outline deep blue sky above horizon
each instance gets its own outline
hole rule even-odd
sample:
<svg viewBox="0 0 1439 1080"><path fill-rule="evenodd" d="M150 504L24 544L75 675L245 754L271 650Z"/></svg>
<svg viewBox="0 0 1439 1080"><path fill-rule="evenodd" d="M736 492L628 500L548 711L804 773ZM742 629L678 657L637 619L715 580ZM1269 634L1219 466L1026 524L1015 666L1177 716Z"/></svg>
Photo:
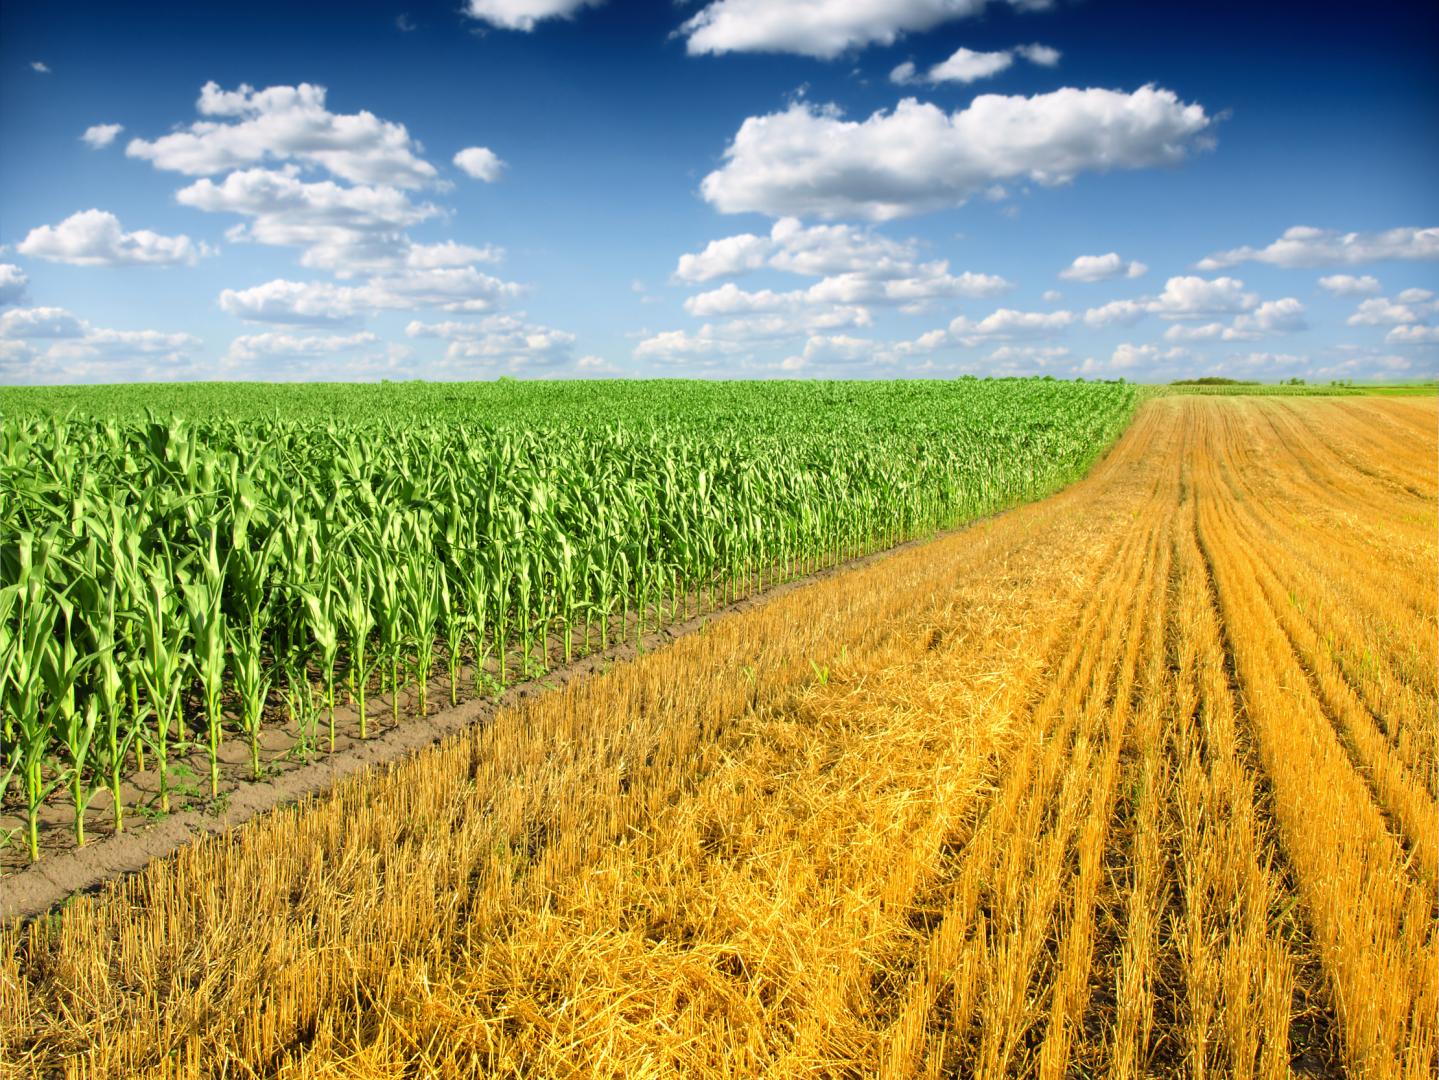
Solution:
<svg viewBox="0 0 1439 1080"><path fill-rule="evenodd" d="M655 0L470 0L325 3L56 4L9 0L0 14L0 383L207 378L465 378L633 375L876 377L1044 373L1153 380L1200 373L1267 378L1432 378L1439 366L1439 11L1432 3L1193 5L1017 0Z"/></svg>

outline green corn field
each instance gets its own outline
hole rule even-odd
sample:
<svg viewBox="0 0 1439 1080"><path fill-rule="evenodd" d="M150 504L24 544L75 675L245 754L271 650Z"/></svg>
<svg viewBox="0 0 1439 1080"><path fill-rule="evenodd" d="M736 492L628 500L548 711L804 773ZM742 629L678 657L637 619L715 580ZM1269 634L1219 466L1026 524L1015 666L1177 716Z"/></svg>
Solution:
<svg viewBox="0 0 1439 1080"><path fill-rule="evenodd" d="M367 734L367 701L388 691L395 720L403 688L413 688L422 712L432 681L457 700L467 675L493 689L770 584L1045 494L1082 474L1129 420L1136 390L1123 384L968 379L917 383L547 383L105 387L0 390L0 817L20 823L13 840L38 859L38 811L50 799L72 807L75 843L84 844L88 808L104 790L113 830L126 828L122 783L133 769L157 770L159 812L170 809L170 764L178 752L204 751L211 796L218 792L222 743L243 740L254 777L262 775L262 732L278 711L298 723L308 749L333 747L336 705L352 704Z"/></svg>

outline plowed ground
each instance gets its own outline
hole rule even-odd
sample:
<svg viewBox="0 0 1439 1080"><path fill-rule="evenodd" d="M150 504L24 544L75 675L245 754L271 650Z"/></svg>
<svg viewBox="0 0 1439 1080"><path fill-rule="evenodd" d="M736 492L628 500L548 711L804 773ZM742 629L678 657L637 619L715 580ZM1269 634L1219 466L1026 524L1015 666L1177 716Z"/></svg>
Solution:
<svg viewBox="0 0 1439 1080"><path fill-rule="evenodd" d="M438 1076L1146 1076L1432 1076L1439 1042L1436 690L1436 402L1432 399L1298 400L1175 398L1152 401L1092 477L1048 501L795 591L595 678L502 713L487 727L299 809L277 813L26 927L0 933L0 1057L15 1075Z"/></svg>

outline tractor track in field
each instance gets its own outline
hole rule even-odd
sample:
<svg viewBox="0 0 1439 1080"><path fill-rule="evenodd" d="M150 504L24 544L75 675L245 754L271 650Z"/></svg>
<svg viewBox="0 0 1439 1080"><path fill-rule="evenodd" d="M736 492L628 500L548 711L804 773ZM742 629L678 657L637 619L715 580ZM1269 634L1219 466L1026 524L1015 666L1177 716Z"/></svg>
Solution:
<svg viewBox="0 0 1439 1080"><path fill-rule="evenodd" d="M638 644L631 638L554 667L542 675L511 685L495 697L473 696L422 717L408 717L372 736L262 780L240 780L219 805L181 810L98 838L0 876L0 923L44 916L73 897L96 892L108 882L137 872L203 837L219 836L275 808L295 804L327 791L342 780L370 769L385 769L465 729L488 723L500 709L573 682L702 630L717 619L747 611L801 587L861 567L937 538L974 528L1010 512L1003 510L930 535L923 536L768 586L697 615L666 624L640 635ZM386 721L391 700L387 694L369 697L373 720ZM449 690L444 676L432 679L427 690L431 701L442 700ZM356 712L347 704L336 709L338 722L352 721ZM414 708L416 692L409 688L402 697L403 708ZM473 686L473 668L461 669L461 685Z"/></svg>

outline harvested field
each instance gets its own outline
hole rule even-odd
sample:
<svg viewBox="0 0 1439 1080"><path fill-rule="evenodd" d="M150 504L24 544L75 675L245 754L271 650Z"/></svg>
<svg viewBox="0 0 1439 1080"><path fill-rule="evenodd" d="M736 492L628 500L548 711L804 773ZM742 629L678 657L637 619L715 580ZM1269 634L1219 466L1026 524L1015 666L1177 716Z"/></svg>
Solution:
<svg viewBox="0 0 1439 1080"><path fill-rule="evenodd" d="M361 1077L462 1076L1428 1076L1439 1063L1436 610L1436 399L1172 397L1153 400L1091 476L1053 498L782 595L595 677L516 705L436 749L195 847L51 916L0 932L0 1057L11 1075Z"/></svg>

